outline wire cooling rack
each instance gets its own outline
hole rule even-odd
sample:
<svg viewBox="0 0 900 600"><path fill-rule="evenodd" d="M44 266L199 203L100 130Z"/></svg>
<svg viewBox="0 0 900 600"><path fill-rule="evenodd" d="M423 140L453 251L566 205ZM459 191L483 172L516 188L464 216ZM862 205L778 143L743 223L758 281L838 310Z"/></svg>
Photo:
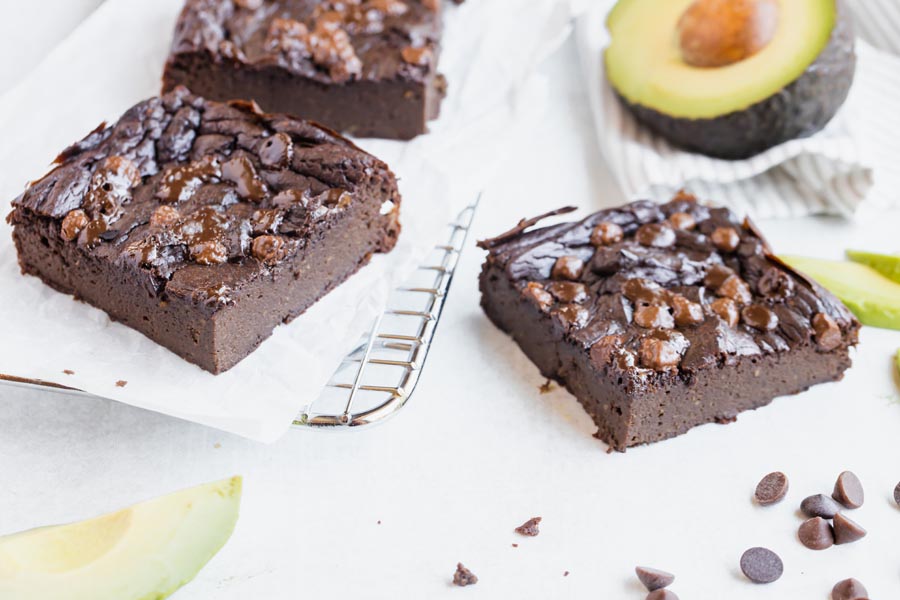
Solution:
<svg viewBox="0 0 900 600"><path fill-rule="evenodd" d="M375 321L370 331L344 360L321 395L300 411L294 423L295 428L345 428L369 425L383 421L403 408L409 399L420 377L450 287L460 254L464 246L478 204L477 200L461 212L456 221L450 224L446 243L436 246L423 264L404 285L393 292L386 309Z"/></svg>

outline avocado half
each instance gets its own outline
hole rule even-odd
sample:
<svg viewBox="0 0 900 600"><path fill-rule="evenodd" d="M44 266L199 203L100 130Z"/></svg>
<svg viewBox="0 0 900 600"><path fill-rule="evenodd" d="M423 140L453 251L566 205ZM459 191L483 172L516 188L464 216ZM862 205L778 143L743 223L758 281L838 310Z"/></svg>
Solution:
<svg viewBox="0 0 900 600"><path fill-rule="evenodd" d="M693 66L684 59L678 33L679 22L693 0L619 0L606 20L611 39L604 56L608 81L624 105L645 125L677 146L721 159L744 159L791 139L808 136L822 129L834 116L847 98L855 72L856 60L852 19L843 0L774 0L778 6L777 25L770 41L755 53L729 65L712 67Z"/></svg>

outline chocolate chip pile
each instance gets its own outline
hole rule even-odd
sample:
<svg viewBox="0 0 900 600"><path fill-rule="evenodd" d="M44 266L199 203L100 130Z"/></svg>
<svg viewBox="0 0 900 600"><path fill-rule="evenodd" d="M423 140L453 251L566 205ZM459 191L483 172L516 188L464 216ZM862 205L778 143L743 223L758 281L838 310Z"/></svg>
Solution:
<svg viewBox="0 0 900 600"><path fill-rule="evenodd" d="M667 588L674 582L675 576L669 572L649 567L639 566L635 568L635 572L639 580L645 587L649 593L646 600L679 600L678 595Z"/></svg>

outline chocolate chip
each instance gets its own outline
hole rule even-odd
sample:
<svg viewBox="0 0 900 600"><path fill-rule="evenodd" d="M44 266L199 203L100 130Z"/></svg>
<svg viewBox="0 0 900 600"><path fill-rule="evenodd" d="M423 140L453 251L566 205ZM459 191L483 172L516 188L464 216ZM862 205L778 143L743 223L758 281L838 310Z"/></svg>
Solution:
<svg viewBox="0 0 900 600"><path fill-rule="evenodd" d="M547 284L545 289L556 298L556 300L562 303L579 303L584 302L587 298L587 289L585 284L566 281L554 281Z"/></svg>
<svg viewBox="0 0 900 600"><path fill-rule="evenodd" d="M741 304L749 303L752 299L752 295L749 286L746 282L736 275L730 275L719 287L716 292L718 296L729 298Z"/></svg>
<svg viewBox="0 0 900 600"><path fill-rule="evenodd" d="M221 167L216 159L208 156L200 160L191 163L170 167L166 170L160 179L156 193L156 197L162 201L172 203L185 201L191 198L195 192L203 183L207 183L217 179L221 176Z"/></svg>
<svg viewBox="0 0 900 600"><path fill-rule="evenodd" d="M609 245L620 242L624 236L624 231L620 226L614 223L606 222L600 222L593 230L590 237L590 241L593 246L597 247Z"/></svg>
<svg viewBox="0 0 900 600"><path fill-rule="evenodd" d="M755 497L758 503L763 506L767 506L775 504L783 500L787 493L789 488L789 484L787 476L782 472L772 472L765 476L758 484L755 491Z"/></svg>
<svg viewBox="0 0 900 600"><path fill-rule="evenodd" d="M285 258L287 251L286 245L284 239L280 237L271 235L264 235L254 238L251 248L251 252L254 257L266 264L271 266L276 264Z"/></svg>
<svg viewBox="0 0 900 600"><path fill-rule="evenodd" d="M281 211L276 209L262 209L254 212L251 219L251 230L254 235L271 234L276 234L285 214Z"/></svg>
<svg viewBox="0 0 900 600"><path fill-rule="evenodd" d="M809 517L821 517L827 519L832 519L840 510L840 506L831 498L823 494L817 494L805 498L801 503L800 508L803 513Z"/></svg>
<svg viewBox="0 0 900 600"><path fill-rule="evenodd" d="M553 315L559 320L562 325L568 329L573 327L580 328L586 325L590 317L590 312L583 306L576 304L565 304L560 306L553 311Z"/></svg>
<svg viewBox="0 0 900 600"><path fill-rule="evenodd" d="M778 318L776 314L768 308L762 305L756 304L742 308L741 316L745 324L761 331L770 331L775 329L778 325Z"/></svg>
<svg viewBox="0 0 900 600"><path fill-rule="evenodd" d="M328 18L319 18L309 36L308 43L314 62L319 65L328 69L330 77L337 83L344 83L350 80L359 78L362 72L362 63L356 53L348 33L340 27L341 23L337 20Z"/></svg>
<svg viewBox="0 0 900 600"><path fill-rule="evenodd" d="M422 47L406 46L401 51L401 57L403 61L411 65L426 66L433 60L433 53L431 49L427 47Z"/></svg>
<svg viewBox="0 0 900 600"><path fill-rule="evenodd" d="M779 556L770 550L762 547L754 547L746 551L742 556L740 560L740 568L747 578L756 583L764 584L771 583L778 580L783 573L783 563Z"/></svg>
<svg viewBox="0 0 900 600"><path fill-rule="evenodd" d="M676 294L672 294L668 300L673 310L673 315L676 326L683 327L697 325L703 322L705 319L702 306L698 303L689 300L683 296Z"/></svg>
<svg viewBox="0 0 900 600"><path fill-rule="evenodd" d="M622 293L630 300L635 303L650 304L663 304L664 294L659 285L654 282L641 278L634 278L625 281L622 287Z"/></svg>
<svg viewBox="0 0 900 600"><path fill-rule="evenodd" d="M260 147L259 152L260 162L269 168L278 169L284 168L290 165L292 160L294 147L292 138L285 133L281 132L266 138Z"/></svg>
<svg viewBox="0 0 900 600"><path fill-rule="evenodd" d="M768 298L779 300L787 300L793 293L795 284L792 278L782 270L775 267L770 267L764 271L757 284L758 288L760 294Z"/></svg>
<svg viewBox="0 0 900 600"><path fill-rule="evenodd" d="M672 227L666 223L648 223L639 227L635 235L635 239L642 245L652 247L664 248L672 246L676 240L676 236Z"/></svg>
<svg viewBox="0 0 900 600"><path fill-rule="evenodd" d="M709 304L710 309L726 323L733 328L738 324L739 316L738 308L735 302L728 298L718 298Z"/></svg>
<svg viewBox="0 0 900 600"><path fill-rule="evenodd" d="M678 596L670 590L666 589L660 589L649 593L645 600L679 600Z"/></svg>
<svg viewBox="0 0 900 600"><path fill-rule="evenodd" d="M674 575L665 571L648 567L639 566L635 568L635 573L642 584L651 592L667 587L673 583L675 579Z"/></svg>
<svg viewBox="0 0 900 600"><path fill-rule="evenodd" d="M462 563L458 563L457 568L452 580L453 584L462 587L475 584L478 582L478 577L462 565Z"/></svg>
<svg viewBox="0 0 900 600"><path fill-rule="evenodd" d="M841 513L837 513L834 517L833 525L834 531L835 543L839 545L851 543L858 541L867 535L867 531L856 523Z"/></svg>
<svg viewBox="0 0 900 600"><path fill-rule="evenodd" d="M671 215L668 220L675 229L685 230L685 231L694 229L696 225L696 221L691 214L683 212L676 212Z"/></svg>
<svg viewBox="0 0 900 600"><path fill-rule="evenodd" d="M221 167L222 179L235 184L238 195L243 198L255 202L260 202L268 193L265 183L260 179L252 162L246 156L240 155L225 162Z"/></svg>
<svg viewBox="0 0 900 600"><path fill-rule="evenodd" d="M578 280L582 275L584 267L584 261L577 256L571 255L563 256L557 259L551 271L551 276L555 279Z"/></svg>
<svg viewBox="0 0 900 600"><path fill-rule="evenodd" d="M813 550L823 550L832 546L836 540L831 526L826 520L821 517L814 517L803 522L800 527L798 533L799 539L804 546Z"/></svg>
<svg viewBox="0 0 900 600"><path fill-rule="evenodd" d="M824 351L831 351L841 345L842 339L840 328L834 319L829 315L825 313L818 313L812 318L812 323L818 347Z"/></svg>
<svg viewBox="0 0 900 600"><path fill-rule="evenodd" d="M861 582L852 578L839 581L833 588L831 596L831 600L868 600L868 592Z"/></svg>
<svg viewBox="0 0 900 600"><path fill-rule="evenodd" d="M646 338L642 340L640 348L640 362L644 367L656 370L663 370L676 367L681 363L681 354L676 345L668 341L662 340L655 338Z"/></svg>
<svg viewBox="0 0 900 600"><path fill-rule="evenodd" d="M539 282L529 282L522 291L523 296L524 296L533 302L543 311L547 311L552 306L554 301L553 296L548 292L544 288Z"/></svg>
<svg viewBox="0 0 900 600"><path fill-rule="evenodd" d="M608 335L603 337L591 346L590 353L592 363L598 367L603 367L612 363L613 355L622 348L623 340L622 336L618 335Z"/></svg>
<svg viewBox="0 0 900 600"><path fill-rule="evenodd" d="M115 384L117 387L122 388L126 387L128 382L124 380L118 380Z"/></svg>
<svg viewBox="0 0 900 600"><path fill-rule="evenodd" d="M900 483L898 483L894 490L893 495L893 497L895 501L899 506L900 504Z"/></svg>
<svg viewBox="0 0 900 600"><path fill-rule="evenodd" d="M737 249L740 243L740 234L732 227L717 227L711 235L711 239L714 245L720 250L724 252L732 252Z"/></svg>
<svg viewBox="0 0 900 600"><path fill-rule="evenodd" d="M704 279L704 285L713 289L718 289L730 276L735 275L734 270L724 265L713 265L707 272Z"/></svg>
<svg viewBox="0 0 900 600"><path fill-rule="evenodd" d="M675 323L672 315L667 307L663 307L651 305L648 306L642 305L637 307L634 313L634 321L638 326L649 329L670 329L674 328Z"/></svg>
<svg viewBox="0 0 900 600"><path fill-rule="evenodd" d="M178 222L181 216L178 210L168 205L160 205L152 214L149 221L150 225L158 227L170 227Z"/></svg>
<svg viewBox="0 0 900 600"><path fill-rule="evenodd" d="M844 471L839 476L835 484L832 496L835 500L847 508L852 509L857 509L863 505L865 497L863 486L857 476L853 473L849 471Z"/></svg>
<svg viewBox="0 0 900 600"><path fill-rule="evenodd" d="M60 237L65 241L72 241L76 239L80 233L88 224L90 220L85 211L81 209L75 209L66 214L61 224L60 231Z"/></svg>
<svg viewBox="0 0 900 600"><path fill-rule="evenodd" d="M515 529L516 532L522 535L532 537L536 536L540 533L539 529L539 525L542 520L542 517L533 517Z"/></svg>
<svg viewBox="0 0 900 600"><path fill-rule="evenodd" d="M221 242L215 241L203 241L190 245L189 249L192 257L197 264L207 265L220 264L226 262L228 257L226 247Z"/></svg>

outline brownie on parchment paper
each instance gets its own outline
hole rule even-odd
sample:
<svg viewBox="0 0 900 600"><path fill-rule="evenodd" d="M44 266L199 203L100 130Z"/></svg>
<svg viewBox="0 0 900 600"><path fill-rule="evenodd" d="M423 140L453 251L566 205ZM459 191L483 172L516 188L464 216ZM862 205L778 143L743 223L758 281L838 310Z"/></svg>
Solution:
<svg viewBox="0 0 900 600"><path fill-rule="evenodd" d="M427 131L427 121L438 116L447 81L437 71L442 31L442 0L187 0L176 26L173 44L164 74L164 90L183 84L198 94L214 100L248 99L258 102L265 110L300 115L354 136L409 139Z"/></svg>
<svg viewBox="0 0 900 600"><path fill-rule="evenodd" d="M706 422L732 422L740 412L766 405L777 396L798 393L818 383L839 380L851 363L848 349L856 344L860 324L840 301L813 281L780 262L750 220L739 221L727 209L704 206L684 192L663 206L644 200L591 215L582 221L529 230L541 218L524 221L507 233L479 244L489 252L480 279L483 307L490 320L511 335L544 376L556 379L575 395L598 426L597 436L616 450L673 437Z"/></svg>
<svg viewBox="0 0 900 600"><path fill-rule="evenodd" d="M217 103L195 96L182 87L135 105L113 126L102 125L58 156L55 168L14 200L10 220L22 272L36 276L52 287L95 306L205 370L219 374L235 365L260 345L279 324L290 321L363 266L374 253L391 251L398 237L400 200L395 177L385 164L327 128L283 115L263 113L257 106L245 102Z"/></svg>

